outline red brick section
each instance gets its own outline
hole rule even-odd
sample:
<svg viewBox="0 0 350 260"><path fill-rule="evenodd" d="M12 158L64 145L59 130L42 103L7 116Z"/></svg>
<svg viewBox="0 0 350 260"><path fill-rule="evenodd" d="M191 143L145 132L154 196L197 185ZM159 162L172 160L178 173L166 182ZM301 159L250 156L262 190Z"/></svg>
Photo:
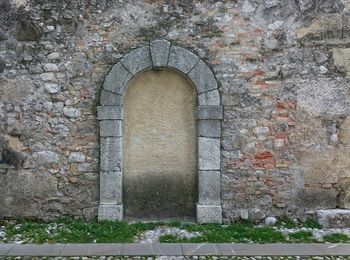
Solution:
<svg viewBox="0 0 350 260"><path fill-rule="evenodd" d="M263 150L265 151L262 151L255 153L254 157L254 161L253 164L254 168L261 168L270 169L275 167L275 160L272 151L267 150Z"/></svg>

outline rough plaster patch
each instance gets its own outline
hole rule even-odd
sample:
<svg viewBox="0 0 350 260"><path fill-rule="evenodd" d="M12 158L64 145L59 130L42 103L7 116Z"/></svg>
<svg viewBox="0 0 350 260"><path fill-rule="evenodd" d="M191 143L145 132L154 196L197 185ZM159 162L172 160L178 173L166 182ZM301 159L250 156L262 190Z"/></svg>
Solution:
<svg viewBox="0 0 350 260"><path fill-rule="evenodd" d="M349 93L350 89L350 85L346 82L342 81L342 82L335 80L323 79L318 81L313 81L307 82L300 86L300 88L297 94L298 108L304 110L314 116L340 116L348 114L350 111L350 97Z"/></svg>
<svg viewBox="0 0 350 260"><path fill-rule="evenodd" d="M34 91L34 84L32 80L26 77L19 77L15 79L12 79L0 78L0 97L9 101L18 102L22 102L22 101L30 99L30 98Z"/></svg>

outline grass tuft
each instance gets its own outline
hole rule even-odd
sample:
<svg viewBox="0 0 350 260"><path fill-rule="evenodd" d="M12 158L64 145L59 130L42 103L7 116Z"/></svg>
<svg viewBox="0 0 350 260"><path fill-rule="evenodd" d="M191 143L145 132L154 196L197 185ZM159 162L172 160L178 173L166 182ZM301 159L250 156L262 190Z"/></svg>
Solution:
<svg viewBox="0 0 350 260"><path fill-rule="evenodd" d="M332 233L334 234L330 234L323 236L323 238L325 242L336 243L346 242L350 242L350 238L345 234L339 233Z"/></svg>

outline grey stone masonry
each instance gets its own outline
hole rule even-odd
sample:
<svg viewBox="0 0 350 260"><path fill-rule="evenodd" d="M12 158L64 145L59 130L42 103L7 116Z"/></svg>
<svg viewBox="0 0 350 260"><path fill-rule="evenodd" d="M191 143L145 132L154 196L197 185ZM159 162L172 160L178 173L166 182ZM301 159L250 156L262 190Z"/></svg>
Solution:
<svg viewBox="0 0 350 260"><path fill-rule="evenodd" d="M122 63L128 71L134 75L141 71L152 67L152 64L150 52L150 48L148 47L140 47L128 53L121 61Z"/></svg>
<svg viewBox="0 0 350 260"><path fill-rule="evenodd" d="M197 109L197 118L200 119L214 119L219 120L223 119L223 107L221 106L198 106Z"/></svg>
<svg viewBox="0 0 350 260"><path fill-rule="evenodd" d="M199 59L196 55L189 51L181 47L176 46L172 46L170 50L168 66L176 69L181 71L186 74L188 74L198 61Z"/></svg>
<svg viewBox="0 0 350 260"><path fill-rule="evenodd" d="M198 140L198 169L201 170L220 170L220 138L213 138L199 137Z"/></svg>
<svg viewBox="0 0 350 260"><path fill-rule="evenodd" d="M108 203L102 203L99 205L98 212L98 220L122 220L123 214L123 206L121 205L116 204L112 203L106 204Z"/></svg>
<svg viewBox="0 0 350 260"><path fill-rule="evenodd" d="M220 205L221 200L220 199L220 172L218 171L199 171L198 174L199 200L199 204L210 205Z"/></svg>
<svg viewBox="0 0 350 260"><path fill-rule="evenodd" d="M108 138L101 137L100 140L100 167L102 172L112 171L116 172L121 170L122 150L122 138L114 137L106 137Z"/></svg>
<svg viewBox="0 0 350 260"><path fill-rule="evenodd" d="M116 94L112 92L104 90L102 90L101 93L100 102L102 106L117 106L121 105L122 101L122 95Z"/></svg>
<svg viewBox="0 0 350 260"><path fill-rule="evenodd" d="M120 106L101 106L97 107L97 118L100 120L111 120L122 119L122 107Z"/></svg>
<svg viewBox="0 0 350 260"><path fill-rule="evenodd" d="M100 121L100 136L103 137L121 137L122 135L122 121L120 120L102 120L104 121Z"/></svg>
<svg viewBox="0 0 350 260"><path fill-rule="evenodd" d="M120 172L101 172L100 175L100 185L103 186L103 189L100 189L100 199L102 203L109 203L122 204L122 173Z"/></svg>
<svg viewBox="0 0 350 260"><path fill-rule="evenodd" d="M221 121L219 120L198 120L198 135L202 137L215 137L219 138L221 135Z"/></svg>
<svg viewBox="0 0 350 260"><path fill-rule="evenodd" d="M109 74L107 76L104 82L103 87L104 89L115 93L122 94L128 83L132 77L132 74L124 67L122 63L118 62L120 63L115 64Z"/></svg>
<svg viewBox="0 0 350 260"><path fill-rule="evenodd" d="M219 106L220 104L220 96L218 90L211 90L213 91L206 92L199 95L198 101L199 105L207 105L205 106L212 105Z"/></svg>
<svg viewBox="0 0 350 260"><path fill-rule="evenodd" d="M197 213L196 211L197 217L197 222L200 223L222 223L222 210L221 206L217 205L202 205L197 203Z"/></svg>
<svg viewBox="0 0 350 260"><path fill-rule="evenodd" d="M201 60L198 61L198 62L188 75L189 77L197 88L198 94L212 90L217 89L217 83L213 74L213 73L207 65Z"/></svg>
<svg viewBox="0 0 350 260"><path fill-rule="evenodd" d="M167 67L168 63L169 53L170 48L170 44L168 41L164 40L155 40L150 43L150 47L152 60L153 66L154 68Z"/></svg>

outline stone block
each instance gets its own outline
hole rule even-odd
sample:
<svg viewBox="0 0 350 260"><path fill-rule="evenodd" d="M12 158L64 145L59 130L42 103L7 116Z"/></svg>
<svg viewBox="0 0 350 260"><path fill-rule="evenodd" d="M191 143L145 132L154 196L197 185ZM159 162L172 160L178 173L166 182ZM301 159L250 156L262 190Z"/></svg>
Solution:
<svg viewBox="0 0 350 260"><path fill-rule="evenodd" d="M128 71L134 75L141 71L152 67L152 63L150 53L150 48L148 47L141 47L139 48L134 50L128 53L121 61L121 62L125 67Z"/></svg>
<svg viewBox="0 0 350 260"><path fill-rule="evenodd" d="M317 209L324 208L335 208L336 206L336 199L338 192L334 189L301 189L296 196L296 200L295 202L297 206L301 207Z"/></svg>
<svg viewBox="0 0 350 260"><path fill-rule="evenodd" d="M204 137L215 137L219 138L221 135L221 121L219 120L198 120L198 132L199 136Z"/></svg>
<svg viewBox="0 0 350 260"><path fill-rule="evenodd" d="M199 170L220 170L220 139L218 138L213 138L199 137L198 146L198 166Z"/></svg>
<svg viewBox="0 0 350 260"><path fill-rule="evenodd" d="M103 203L105 204L100 204L98 210L98 220L122 220L123 216L123 206L119 204L112 204Z"/></svg>
<svg viewBox="0 0 350 260"><path fill-rule="evenodd" d="M169 59L168 66L176 69L186 74L188 74L198 61L199 59L196 55L189 51L181 47L176 46L172 46L170 49Z"/></svg>
<svg viewBox="0 0 350 260"><path fill-rule="evenodd" d="M100 120L111 120L122 119L122 107L120 106L101 106L97 107L97 118Z"/></svg>
<svg viewBox="0 0 350 260"><path fill-rule="evenodd" d="M317 215L318 223L320 224L325 228L349 228L350 226L350 210L340 209L330 209L326 210L317 210Z"/></svg>
<svg viewBox="0 0 350 260"><path fill-rule="evenodd" d="M72 107L64 107L63 109L63 113L66 117L71 118L77 118L81 116L81 112L77 109Z"/></svg>
<svg viewBox="0 0 350 260"><path fill-rule="evenodd" d="M122 121L120 120L102 120L104 121L100 121L100 136L105 137L118 137L122 136Z"/></svg>
<svg viewBox="0 0 350 260"><path fill-rule="evenodd" d="M104 90L102 90L101 93L100 102L102 106L122 106L122 95L116 94L112 92Z"/></svg>
<svg viewBox="0 0 350 260"><path fill-rule="evenodd" d="M199 105L202 106L207 106L211 105L218 106L220 105L220 96L218 90L211 90L213 91L206 92L199 95Z"/></svg>
<svg viewBox="0 0 350 260"><path fill-rule="evenodd" d="M210 205L220 205L221 201L220 194L220 172L218 171L199 171L198 174L198 186L199 200L199 204Z"/></svg>
<svg viewBox="0 0 350 260"><path fill-rule="evenodd" d="M121 170L122 150L122 138L112 137L106 137L108 138L101 137L100 140L100 167L102 171L112 171L116 172Z"/></svg>
<svg viewBox="0 0 350 260"><path fill-rule="evenodd" d="M199 60L198 62L188 75L196 87L199 94L205 92L207 92L211 90L217 89L217 83L213 73L210 69L203 61Z"/></svg>
<svg viewBox="0 0 350 260"><path fill-rule="evenodd" d="M120 204L122 204L122 173L120 172L101 172L100 175L100 199L101 203Z"/></svg>
<svg viewBox="0 0 350 260"><path fill-rule="evenodd" d="M212 119L220 120L223 119L223 110L222 106L198 106L197 109L197 118L199 119L203 119L207 120Z"/></svg>
<svg viewBox="0 0 350 260"><path fill-rule="evenodd" d="M71 152L69 156L68 161L72 163L81 163L86 161L86 157L83 153L79 152Z"/></svg>
<svg viewBox="0 0 350 260"><path fill-rule="evenodd" d="M221 206L217 205L205 205L197 204L197 210L196 208L197 218L197 222L201 224L204 223L222 223L222 210Z"/></svg>
<svg viewBox="0 0 350 260"><path fill-rule="evenodd" d="M150 43L150 48L153 66L154 68L167 67L168 63L169 54L170 48L170 42L169 42L165 40L155 40Z"/></svg>
<svg viewBox="0 0 350 260"><path fill-rule="evenodd" d="M342 48L337 48L333 49L333 55L334 65L338 71L348 73L350 73L350 48L340 49Z"/></svg>
<svg viewBox="0 0 350 260"><path fill-rule="evenodd" d="M339 179L338 187L339 193L337 197L337 204L338 208L349 209L350 209L350 177L345 177Z"/></svg>
<svg viewBox="0 0 350 260"><path fill-rule="evenodd" d="M103 84L103 88L106 90L119 94L123 94L124 91L128 83L132 77L133 75L125 68L121 62L120 62L116 64L115 64L112 69L108 74Z"/></svg>

